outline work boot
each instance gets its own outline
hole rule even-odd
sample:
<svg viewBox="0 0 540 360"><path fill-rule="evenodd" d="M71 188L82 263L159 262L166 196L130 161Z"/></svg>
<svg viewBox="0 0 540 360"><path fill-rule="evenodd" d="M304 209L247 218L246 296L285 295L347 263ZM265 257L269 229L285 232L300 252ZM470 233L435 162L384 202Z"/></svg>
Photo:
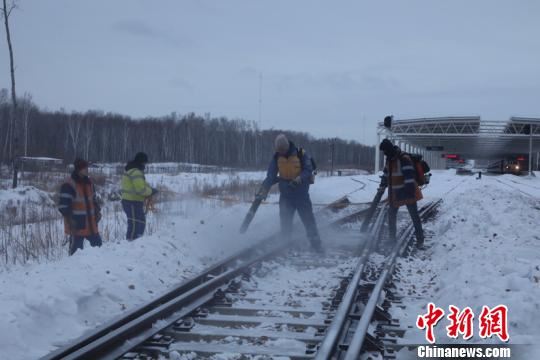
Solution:
<svg viewBox="0 0 540 360"><path fill-rule="evenodd" d="M314 251L318 253L323 253L323 249L321 245L321 240L319 236L317 236L310 238L310 240L311 246Z"/></svg>
<svg viewBox="0 0 540 360"><path fill-rule="evenodd" d="M417 239L416 243L416 247L419 249L423 249L424 247L424 237L422 236L418 236Z"/></svg>

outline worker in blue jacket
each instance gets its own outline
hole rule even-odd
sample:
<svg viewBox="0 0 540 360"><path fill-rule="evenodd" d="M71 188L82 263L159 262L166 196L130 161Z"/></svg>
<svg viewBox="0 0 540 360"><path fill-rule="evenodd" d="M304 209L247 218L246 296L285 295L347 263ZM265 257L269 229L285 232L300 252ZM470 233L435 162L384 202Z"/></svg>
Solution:
<svg viewBox="0 0 540 360"><path fill-rule="evenodd" d="M266 178L256 196L265 199L271 187L275 184L279 184L280 196L279 204L281 229L284 236L290 237L292 230L293 218L296 211L297 211L306 229L307 235L314 250L321 251L321 242L317 226L313 212L312 203L309 194L309 189L310 185L313 181L313 173L314 171L311 158L303 149L298 149L293 142L289 141L283 133L276 137L274 145L275 153L269 165Z"/></svg>

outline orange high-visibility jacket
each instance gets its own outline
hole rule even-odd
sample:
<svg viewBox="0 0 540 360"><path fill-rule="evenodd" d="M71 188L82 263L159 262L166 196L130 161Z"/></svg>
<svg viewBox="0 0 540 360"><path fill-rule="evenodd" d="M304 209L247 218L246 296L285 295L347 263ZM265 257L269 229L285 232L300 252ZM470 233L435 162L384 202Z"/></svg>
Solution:
<svg viewBox="0 0 540 360"><path fill-rule="evenodd" d="M64 217L64 228L66 234L76 236L88 236L98 234L98 229L96 216L100 210L96 200L95 190L91 180L87 177L82 178L76 174L72 174L72 176L66 179L62 185L60 191L58 208ZM70 228L73 223L74 229Z"/></svg>

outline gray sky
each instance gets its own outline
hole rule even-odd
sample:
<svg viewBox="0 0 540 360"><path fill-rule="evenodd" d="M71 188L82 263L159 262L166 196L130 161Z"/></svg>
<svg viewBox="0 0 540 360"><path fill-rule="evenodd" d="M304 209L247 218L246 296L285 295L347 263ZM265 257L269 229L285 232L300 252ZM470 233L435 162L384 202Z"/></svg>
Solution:
<svg viewBox="0 0 540 360"><path fill-rule="evenodd" d="M98 109L136 116L194 112L258 120L259 76L262 72L262 126L307 131L316 136L337 136L374 144L375 123L389 113L401 118L448 115L480 115L485 119L502 120L512 115L540 116L540 1L459 1L402 1L226 0L161 1L121 0L19 0L20 9L12 14L12 31L17 68L18 94L29 91L38 105L51 109L81 110ZM9 85L8 55L2 26L0 56L0 88Z"/></svg>

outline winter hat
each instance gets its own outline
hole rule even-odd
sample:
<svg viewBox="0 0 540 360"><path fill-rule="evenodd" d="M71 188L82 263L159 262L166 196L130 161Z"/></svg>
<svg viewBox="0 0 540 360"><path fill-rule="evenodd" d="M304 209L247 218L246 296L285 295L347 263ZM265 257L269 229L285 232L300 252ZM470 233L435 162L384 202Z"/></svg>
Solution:
<svg viewBox="0 0 540 360"><path fill-rule="evenodd" d="M146 153L142 152L138 152L135 157L134 162L139 164L148 163L148 157Z"/></svg>
<svg viewBox="0 0 540 360"><path fill-rule="evenodd" d="M86 160L79 158L78 158L74 161L73 165L76 172L80 171L80 170L88 168L89 164Z"/></svg>
<svg viewBox="0 0 540 360"><path fill-rule="evenodd" d="M286 136L285 134L279 134L276 138L274 144L275 151L279 153L284 154L289 150L289 141Z"/></svg>
<svg viewBox="0 0 540 360"><path fill-rule="evenodd" d="M390 157L394 155L395 154L395 150L394 146L389 139L384 139L381 143L379 147L379 148L385 155Z"/></svg>
<svg viewBox="0 0 540 360"><path fill-rule="evenodd" d="M383 123L385 127L390 128L391 128L392 124L393 116L391 115L384 117L384 121Z"/></svg>

